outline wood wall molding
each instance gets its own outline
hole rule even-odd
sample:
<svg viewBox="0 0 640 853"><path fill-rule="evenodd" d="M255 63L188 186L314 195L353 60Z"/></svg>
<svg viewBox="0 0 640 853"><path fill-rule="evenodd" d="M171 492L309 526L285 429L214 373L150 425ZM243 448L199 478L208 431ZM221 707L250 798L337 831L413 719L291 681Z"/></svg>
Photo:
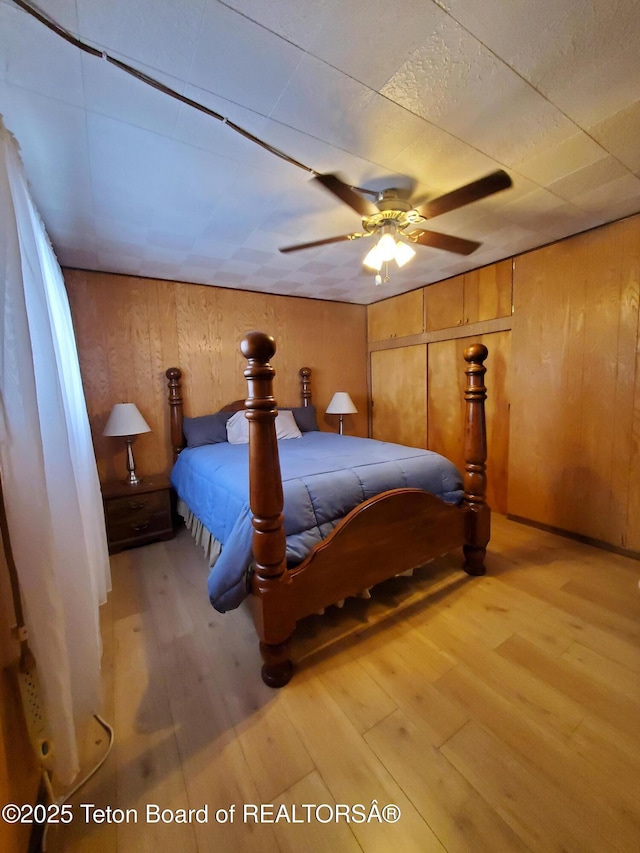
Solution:
<svg viewBox="0 0 640 853"><path fill-rule="evenodd" d="M391 349L450 340L454 340L478 336L510 330L512 326L512 319L510 314L509 316L432 331L404 337L398 337L382 341L369 341L368 346L369 352Z"/></svg>

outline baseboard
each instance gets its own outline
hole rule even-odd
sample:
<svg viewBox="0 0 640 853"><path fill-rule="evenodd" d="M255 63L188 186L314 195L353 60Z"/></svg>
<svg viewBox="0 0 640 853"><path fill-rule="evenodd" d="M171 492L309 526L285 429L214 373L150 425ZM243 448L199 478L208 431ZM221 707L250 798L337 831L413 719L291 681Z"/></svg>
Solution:
<svg viewBox="0 0 640 853"><path fill-rule="evenodd" d="M637 560L640 560L640 551L637 551L610 544L601 540L579 534L529 519L513 514L507 513L507 518L513 521L567 538L604 550Z"/></svg>

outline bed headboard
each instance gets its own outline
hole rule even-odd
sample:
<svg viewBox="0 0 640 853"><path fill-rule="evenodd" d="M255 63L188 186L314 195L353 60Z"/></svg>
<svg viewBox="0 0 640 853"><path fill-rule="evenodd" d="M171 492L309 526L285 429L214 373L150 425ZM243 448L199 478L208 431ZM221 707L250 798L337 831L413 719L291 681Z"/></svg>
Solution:
<svg viewBox="0 0 640 853"><path fill-rule="evenodd" d="M172 367L166 370L166 375L168 382L168 401L170 413L170 429L171 441L174 463L181 451L186 445L183 429L184 409L182 391L182 370L177 367ZM303 367L299 370L300 386L300 404L306 408L312 404L311 380L311 368ZM218 411L238 411L245 408L246 399L238 399L222 406Z"/></svg>

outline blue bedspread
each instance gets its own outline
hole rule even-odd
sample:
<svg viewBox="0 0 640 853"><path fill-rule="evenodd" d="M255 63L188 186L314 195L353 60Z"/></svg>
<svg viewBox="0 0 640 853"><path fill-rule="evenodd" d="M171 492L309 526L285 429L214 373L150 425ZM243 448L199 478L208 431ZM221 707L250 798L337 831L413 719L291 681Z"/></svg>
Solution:
<svg viewBox="0 0 640 853"><path fill-rule="evenodd" d="M287 535L287 560L289 564L300 562L321 539L327 536L341 518L361 502L388 489L403 487L421 488L450 503L458 503L462 497L462 483L460 473L450 461L433 452L389 443L323 432L306 432L301 438L278 441L283 484L285 531ZM248 445L220 443L182 450L171 474L172 485L194 514L222 544L222 552L211 571L208 584L209 594L213 607L222 612L237 607L247 595L246 575L252 560L251 544L252 530L248 494Z"/></svg>

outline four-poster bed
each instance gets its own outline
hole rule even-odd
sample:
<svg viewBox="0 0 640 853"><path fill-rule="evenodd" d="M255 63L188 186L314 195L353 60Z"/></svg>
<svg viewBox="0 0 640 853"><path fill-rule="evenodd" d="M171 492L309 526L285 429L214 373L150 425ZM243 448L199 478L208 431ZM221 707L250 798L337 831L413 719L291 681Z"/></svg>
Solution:
<svg viewBox="0 0 640 853"><path fill-rule="evenodd" d="M240 479L250 480L246 512L251 529L248 547L252 567L245 580L263 659L262 676L266 684L277 688L287 683L293 671L287 645L297 621L399 574L421 566L432 559L462 546L465 571L472 576L484 574L484 559L490 535L490 511L486 501L486 449L484 365L488 350L479 343L465 349L466 368L463 490L444 493L444 500L422 487L387 488L355 505L297 565L287 565L287 541L282 511L288 487L296 478L286 478L284 493L280 454L290 466L283 446L299 448L304 442L279 442L276 436L276 418L280 419L273 394L274 369L269 362L275 352L275 341L263 332L248 332L240 346L248 363L244 373L248 386L248 398L228 404L220 412L244 411L248 425L248 450L221 446L217 454L243 456ZM186 446L180 369L168 369L171 432L175 469L189 467L186 480L201 478L200 471L191 464L196 455L187 450L177 459ZM414 464L413 455L437 458L444 471L443 482L448 481L450 463L433 453L356 438L373 448L392 449L393 465L403 468L403 482L407 482L406 467ZM310 368L301 368L302 407L311 406ZM318 441L328 433L314 433L307 441ZM454 493L460 496L456 504L447 502ZM224 472L217 456L215 471ZM372 466L357 468L357 477ZM176 475L173 484L186 482ZM292 510L294 497L287 498Z"/></svg>

